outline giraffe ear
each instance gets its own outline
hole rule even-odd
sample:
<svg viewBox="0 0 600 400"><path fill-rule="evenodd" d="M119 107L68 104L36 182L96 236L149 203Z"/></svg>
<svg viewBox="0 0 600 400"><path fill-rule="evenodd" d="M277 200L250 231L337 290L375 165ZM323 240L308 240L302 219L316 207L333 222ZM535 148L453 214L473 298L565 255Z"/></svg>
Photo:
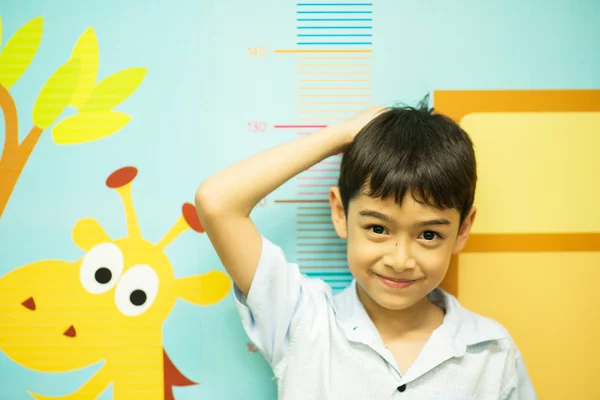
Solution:
<svg viewBox="0 0 600 400"><path fill-rule="evenodd" d="M214 270L204 274L196 275L178 279L176 281L178 297L197 305L208 306L216 303L225 298L229 291L231 286L229 277L225 273Z"/></svg>
<svg viewBox="0 0 600 400"><path fill-rule="evenodd" d="M73 229L72 236L73 240L78 247L85 251L90 250L95 245L99 243L113 241L111 239L96 220L90 218L87 218L77 221Z"/></svg>

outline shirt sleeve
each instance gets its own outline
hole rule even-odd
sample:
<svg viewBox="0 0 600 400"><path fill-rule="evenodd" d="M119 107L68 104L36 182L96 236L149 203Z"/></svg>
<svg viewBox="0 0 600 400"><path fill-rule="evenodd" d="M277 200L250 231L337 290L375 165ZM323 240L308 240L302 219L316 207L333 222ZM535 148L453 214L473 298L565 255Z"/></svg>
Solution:
<svg viewBox="0 0 600 400"><path fill-rule="evenodd" d="M301 274L298 264L287 262L282 249L263 236L261 253L258 265L247 297L234 285L234 297L244 330L250 339L275 371L282 365L290 342L290 335L297 325L301 323L302 317L306 310L315 304L315 300L325 292L324 282L309 278Z"/></svg>
<svg viewBox="0 0 600 400"><path fill-rule="evenodd" d="M514 359L514 368L508 383L505 387L502 399L507 400L537 400L538 398L528 373L523 359L519 351L516 349L516 356Z"/></svg>

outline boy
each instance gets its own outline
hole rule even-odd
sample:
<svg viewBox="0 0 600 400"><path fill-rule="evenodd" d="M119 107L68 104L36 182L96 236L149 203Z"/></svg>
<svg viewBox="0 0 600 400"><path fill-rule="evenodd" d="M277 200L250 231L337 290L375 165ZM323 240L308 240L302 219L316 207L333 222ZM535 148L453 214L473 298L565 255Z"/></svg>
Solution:
<svg viewBox="0 0 600 400"><path fill-rule="evenodd" d="M463 250L477 211L473 204L477 176L474 151L468 135L452 120L431 111L424 102L419 108L370 108L346 123L329 126L304 138L270 149L219 172L201 184L194 198L201 222L223 264L234 281L235 300L246 332L273 369L280 399L317 400L427 399L530 400L537 399L519 351L508 332L497 322L462 308L455 297L438 288L447 271L451 256ZM303 276L296 264L288 262L280 248L260 234L248 215L256 204L286 181L324 159L344 151L338 186L330 189L329 199L333 224L339 237L347 240L347 264L354 278L349 287L335 296L325 282Z"/></svg>

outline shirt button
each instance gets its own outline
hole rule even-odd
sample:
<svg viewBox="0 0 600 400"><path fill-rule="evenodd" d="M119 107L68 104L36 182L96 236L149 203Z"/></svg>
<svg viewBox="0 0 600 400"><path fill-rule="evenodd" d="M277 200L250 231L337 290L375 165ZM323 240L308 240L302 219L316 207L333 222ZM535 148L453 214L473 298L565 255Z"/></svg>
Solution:
<svg viewBox="0 0 600 400"><path fill-rule="evenodd" d="M396 389L400 392L404 392L406 389L406 384L404 384L400 386Z"/></svg>

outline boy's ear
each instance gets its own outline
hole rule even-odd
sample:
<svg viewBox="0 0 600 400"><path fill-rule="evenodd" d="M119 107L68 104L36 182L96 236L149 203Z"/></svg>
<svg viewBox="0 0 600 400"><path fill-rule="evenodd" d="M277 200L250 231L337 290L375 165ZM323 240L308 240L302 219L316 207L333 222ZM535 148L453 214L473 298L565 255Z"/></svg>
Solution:
<svg viewBox="0 0 600 400"><path fill-rule="evenodd" d="M339 237L343 239L347 239L347 227L346 218L340 194L338 187L331 187L329 194L329 204L330 202L332 220L335 230Z"/></svg>
<svg viewBox="0 0 600 400"><path fill-rule="evenodd" d="M475 206L473 206L470 212L467 216L459 229L456 242L452 253L457 254L461 252L464 248L470 235L471 230L475 219L477 210Z"/></svg>

